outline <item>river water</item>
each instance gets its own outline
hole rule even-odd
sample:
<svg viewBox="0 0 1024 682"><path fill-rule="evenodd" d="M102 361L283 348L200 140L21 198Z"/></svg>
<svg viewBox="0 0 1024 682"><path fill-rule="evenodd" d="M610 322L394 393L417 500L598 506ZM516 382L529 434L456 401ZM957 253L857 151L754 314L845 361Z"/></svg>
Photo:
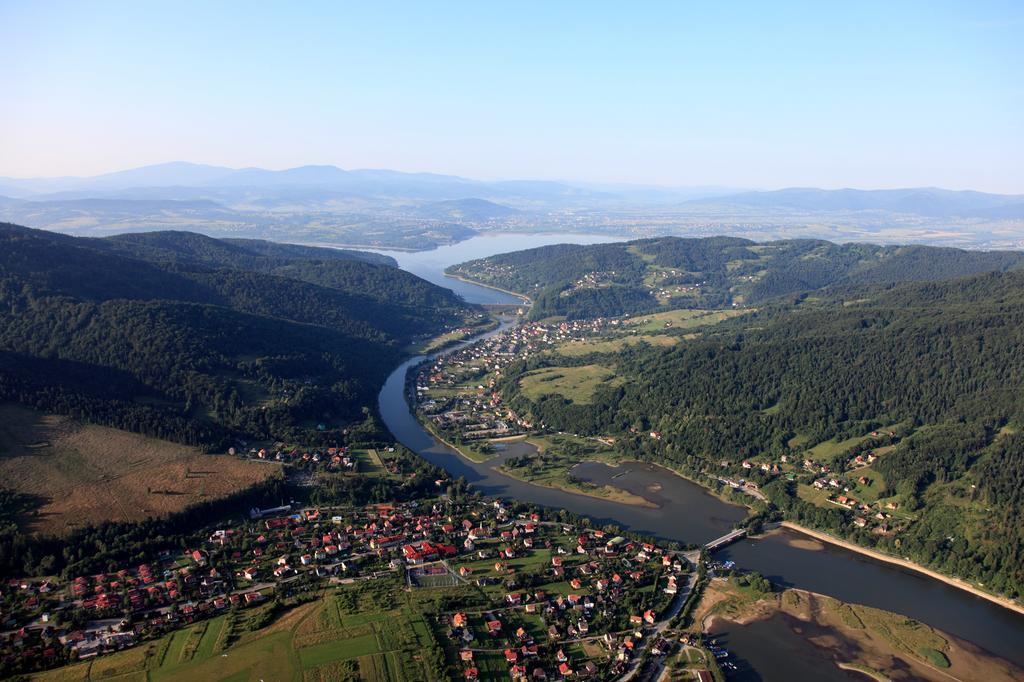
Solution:
<svg viewBox="0 0 1024 682"><path fill-rule="evenodd" d="M398 441L429 461L466 480L483 493L586 515L599 524L612 521L622 527L688 543L702 543L725 533L746 514L744 509L714 498L702 488L660 467L636 463L614 468L587 462L573 470L577 476L599 483L606 482L642 496L659 505L655 508L634 506L532 485L501 474L493 468L505 457L517 455L527 444L510 444L496 459L480 464L467 460L429 434L415 419L406 400L405 381L408 370L425 359L421 356L408 360L393 371L381 391L378 403L383 420ZM1024 616L926 576L833 546L817 543L818 549L794 546L793 541L806 537L784 529L762 539L737 543L717 553L716 558L735 561L742 568L758 571L780 585L807 589L843 600L898 612L945 631L1024 667ZM477 258L502 251L485 252L488 247L510 250L532 247L534 236L503 235L499 238L476 238L460 250L450 246L447 258L417 256L420 277L427 262L434 262L430 279L448 287L454 280L443 275L443 268L469 258ZM460 281L456 290L468 301L478 303L518 302L513 296ZM795 670L758 670L764 679L805 679ZM799 643L785 641L781 634L778 647L799 647ZM574 242L579 235L564 235L559 241ZM400 259L414 255L385 252ZM749 637L734 635L737 645ZM595 237L586 243L610 240ZM786 628L771 628L772 632L781 633Z"/></svg>

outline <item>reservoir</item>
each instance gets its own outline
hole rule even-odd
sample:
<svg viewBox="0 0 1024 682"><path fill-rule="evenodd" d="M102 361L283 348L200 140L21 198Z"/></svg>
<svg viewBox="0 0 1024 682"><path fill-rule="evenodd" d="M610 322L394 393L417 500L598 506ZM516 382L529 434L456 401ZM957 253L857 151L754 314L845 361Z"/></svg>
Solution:
<svg viewBox="0 0 1024 682"><path fill-rule="evenodd" d="M421 356L403 362L388 378L379 396L380 415L397 440L429 461L466 480L482 493L587 515L597 524L609 522L634 530L686 543L702 543L726 533L747 511L717 499L698 486L660 467L640 463L613 468L593 463L580 464L574 471L577 476L600 483L604 481L649 499L659 507L642 507L536 486L508 477L493 469L504 457L513 456L526 444L511 444L495 459L482 463L471 462L438 441L417 422L406 401L405 381L408 370L426 359ZM784 529L757 540L746 540L720 551L715 558L735 561L739 567L760 572L779 585L798 587L852 602L898 612L961 638L1024 667L1024 616L921 574L830 545L808 550L808 543L792 544L801 535ZM498 292L462 282L462 296L471 302L515 302L489 298ZM453 279L443 276L444 268L459 261L435 264L431 279L449 286ZM531 248L533 236L503 235L521 240L507 250ZM731 635L742 656L741 642L747 640L736 627ZM782 629L776 624L762 627L764 634ZM810 652L801 652L799 659L810 664ZM572 242L575 235L566 235L560 242ZM783 679L776 674L763 679ZM470 258L492 254L480 253Z"/></svg>
<svg viewBox="0 0 1024 682"><path fill-rule="evenodd" d="M425 251L410 252L387 250L372 250L377 253L388 255L396 260L401 268L437 285L450 289L464 298L467 302L481 304L517 304L523 302L520 297L466 282L445 275L444 270L449 266L498 254L550 245L571 243L580 245L615 242L624 239L605 235L537 233L533 234L505 233L493 233L473 237L467 240Z"/></svg>

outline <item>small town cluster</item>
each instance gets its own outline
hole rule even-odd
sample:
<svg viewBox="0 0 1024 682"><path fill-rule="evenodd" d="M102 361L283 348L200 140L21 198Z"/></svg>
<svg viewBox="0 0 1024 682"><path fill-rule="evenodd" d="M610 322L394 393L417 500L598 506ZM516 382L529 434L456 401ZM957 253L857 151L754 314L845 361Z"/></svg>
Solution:
<svg viewBox="0 0 1024 682"><path fill-rule="evenodd" d="M799 496L818 505L831 505L853 512L852 522L855 527L868 530L875 535L892 535L904 530L912 518L903 510L899 499L892 495L887 496L880 475L871 467L877 460L893 449L903 436L895 430L886 429L873 431L863 437L852 439L855 443L815 456L812 450L799 454L783 454L774 459L766 457L743 460L739 466L740 473L764 483L780 476L797 483ZM755 497L761 497L758 483L748 478L720 477L720 481L736 489L740 489ZM720 462L723 469L735 469L737 465L727 460Z"/></svg>
<svg viewBox="0 0 1024 682"><path fill-rule="evenodd" d="M479 499L456 503L443 495L434 499L363 507L251 509L246 520L205 531L205 540L179 553L167 552L153 561L65 580L45 579L10 580L3 590L1 654L11 671L21 661L56 665L123 649L192 623L234 610L258 608L269 601L312 590L357 589L360 582L400 577L407 591L443 587L463 589L472 598L434 617L434 635L465 679L478 679L481 666L503 660L512 679L604 679L626 673L641 655L664 655L674 646L662 632L693 589L700 552L682 552L533 513L513 512L504 502Z"/></svg>
<svg viewBox="0 0 1024 682"><path fill-rule="evenodd" d="M416 377L417 406L420 411L441 433L467 441L513 436L529 432L535 426L502 403L502 398L494 389L503 369L513 362L525 359L538 352L556 347L571 341L597 336L623 324L619 319L596 318L588 320L565 321L551 324L525 323L435 359L420 369Z"/></svg>

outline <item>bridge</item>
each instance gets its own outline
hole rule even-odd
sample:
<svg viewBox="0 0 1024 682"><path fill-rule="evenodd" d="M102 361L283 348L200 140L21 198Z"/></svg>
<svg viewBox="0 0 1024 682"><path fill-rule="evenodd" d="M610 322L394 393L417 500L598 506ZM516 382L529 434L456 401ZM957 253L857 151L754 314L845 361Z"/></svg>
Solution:
<svg viewBox="0 0 1024 682"><path fill-rule="evenodd" d="M734 530L729 533L709 542L705 544L704 549L709 552L715 551L737 540L746 536L749 531L745 528L744 528Z"/></svg>

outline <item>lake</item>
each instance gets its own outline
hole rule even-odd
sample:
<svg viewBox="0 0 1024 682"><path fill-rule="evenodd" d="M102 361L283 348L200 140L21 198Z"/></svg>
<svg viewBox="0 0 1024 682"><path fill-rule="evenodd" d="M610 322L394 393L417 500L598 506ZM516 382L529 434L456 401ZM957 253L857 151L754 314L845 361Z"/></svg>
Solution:
<svg viewBox="0 0 1024 682"><path fill-rule="evenodd" d="M418 423L406 401L405 380L408 370L426 359L419 356L403 363L390 375L378 398L382 419L399 442L455 476L461 476L482 493L587 515L598 524L613 522L622 527L688 543L701 543L725 533L745 515L745 509L723 502L696 485L663 468L640 464L615 468L590 463L578 465L575 474L599 482L605 479L617 486L642 495L661 505L656 508L634 506L527 484L493 470L496 463L517 451L506 449L495 461L473 463L439 442ZM716 558L733 560L742 568L758 571L779 585L804 588L848 601L898 612L971 642L1018 665L1024 667L1024 616L915 572L827 544L814 551L791 544L800 535L785 529L758 540L747 540L720 551ZM443 276L444 268L465 260L495 254L486 248L513 250L538 246L537 235L504 235L467 240L475 243L458 250L456 245L418 254L386 253L400 259L417 256L414 262L420 276L457 290L467 301L483 303L518 302L494 299L498 292ZM545 236L545 243L575 243L581 235ZM749 640L737 629L732 633L741 656L740 642ZM772 631L772 627L757 627L754 632L762 635ZM810 663L811 652L802 652L800 661ZM791 679L800 679L795 658ZM591 243L614 241L605 237L593 237ZM751 659L767 660L751 651Z"/></svg>
<svg viewBox="0 0 1024 682"><path fill-rule="evenodd" d="M468 283L445 275L444 270L449 266L492 255L556 244L588 244L617 242L624 239L603 235L539 233L534 234L502 233L477 236L461 242L425 251L410 252L378 249L371 251L393 257L401 268L437 285L451 289L468 302L482 304L517 304L522 302L521 298L496 290Z"/></svg>

